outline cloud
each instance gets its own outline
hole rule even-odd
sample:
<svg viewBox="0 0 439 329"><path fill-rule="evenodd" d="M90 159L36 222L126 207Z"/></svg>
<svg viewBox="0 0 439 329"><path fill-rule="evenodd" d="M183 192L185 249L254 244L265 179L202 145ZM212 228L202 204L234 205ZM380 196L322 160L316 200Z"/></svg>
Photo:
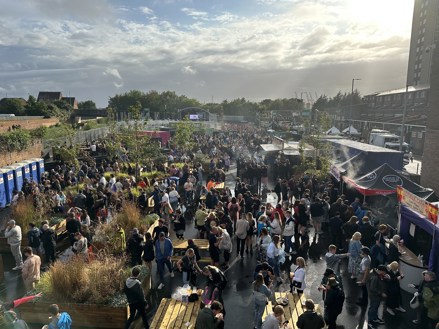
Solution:
<svg viewBox="0 0 439 329"><path fill-rule="evenodd" d="M143 6L141 7L138 8L142 11L141 12L147 15L152 15L154 13L153 10L145 6Z"/></svg>
<svg viewBox="0 0 439 329"><path fill-rule="evenodd" d="M122 83L113 82L113 85L117 88L122 88L124 84Z"/></svg>
<svg viewBox="0 0 439 329"><path fill-rule="evenodd" d="M112 76L117 78L121 80L122 80L122 78L118 70L114 68L107 68L103 73L104 76Z"/></svg>
<svg viewBox="0 0 439 329"><path fill-rule="evenodd" d="M193 8L189 8L185 7L181 9L182 12L191 17L194 19L202 19L207 20L209 15L208 12L202 11L197 10Z"/></svg>
<svg viewBox="0 0 439 329"><path fill-rule="evenodd" d="M197 70L191 66L184 66L181 70L182 72L186 74L195 75L197 72Z"/></svg>

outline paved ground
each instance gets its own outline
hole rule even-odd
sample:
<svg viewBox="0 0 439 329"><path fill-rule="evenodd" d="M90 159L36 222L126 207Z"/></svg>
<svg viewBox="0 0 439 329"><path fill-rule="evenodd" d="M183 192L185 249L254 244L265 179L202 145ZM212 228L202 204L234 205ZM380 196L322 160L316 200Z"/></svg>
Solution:
<svg viewBox="0 0 439 329"><path fill-rule="evenodd" d="M226 329L248 329L253 328L253 299L251 291L251 283L253 279L253 270L256 265L256 257L248 255L242 260L233 259L231 267L226 273L229 281L228 286L224 292L224 300L227 313L225 325ZM342 313L338 319L339 328L354 329L368 328L365 322L365 309L361 309L354 303L361 293L359 288L347 277L343 275L343 283L346 295L346 302ZM322 305L321 296L317 289L325 268L324 261L320 260L316 262L309 261L306 270L307 289L304 294ZM410 329L416 327L410 322L416 316L408 306L410 296L403 291L403 303L408 312L393 317L386 313L383 317L386 323L378 328L399 329ZM153 287L151 296L152 310L150 314L152 316L162 297L170 297L172 293L183 281L178 273L173 280L167 273L166 277L166 286L161 290L157 290L157 276L153 274ZM20 277L14 272L5 272L6 280L0 288L0 297L9 300L22 294L22 285ZM185 238L192 238L197 235L192 225L188 223ZM13 265L11 257L5 255L5 270L10 271ZM227 186L234 187L234 169L227 176ZM285 291L289 289L288 285L282 285L278 288ZM198 281L203 288L203 277ZM274 200L273 196L268 197Z"/></svg>

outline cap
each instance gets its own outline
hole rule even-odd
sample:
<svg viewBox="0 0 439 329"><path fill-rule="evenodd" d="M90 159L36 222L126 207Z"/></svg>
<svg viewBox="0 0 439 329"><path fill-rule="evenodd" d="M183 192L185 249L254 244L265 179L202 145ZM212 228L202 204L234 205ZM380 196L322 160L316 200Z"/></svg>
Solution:
<svg viewBox="0 0 439 329"><path fill-rule="evenodd" d="M330 276L331 275L335 274L336 273L332 270L334 269L328 268L327 268L324 273L323 275L326 277Z"/></svg>
<svg viewBox="0 0 439 329"><path fill-rule="evenodd" d="M8 224L11 225L15 225L16 224L15 220L12 219L8 221Z"/></svg>
<svg viewBox="0 0 439 329"><path fill-rule="evenodd" d="M436 273L431 271L423 271L422 274L425 275L427 274L428 275L434 279L436 278Z"/></svg>
<svg viewBox="0 0 439 329"><path fill-rule="evenodd" d="M362 247L361 250L362 252L369 255L370 253L370 249L367 247Z"/></svg>

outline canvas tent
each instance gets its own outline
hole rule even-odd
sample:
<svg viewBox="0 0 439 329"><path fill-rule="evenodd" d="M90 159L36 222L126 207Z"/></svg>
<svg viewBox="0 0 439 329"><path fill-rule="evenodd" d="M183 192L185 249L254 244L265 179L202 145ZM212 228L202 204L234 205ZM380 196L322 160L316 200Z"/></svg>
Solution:
<svg viewBox="0 0 439 329"><path fill-rule="evenodd" d="M360 135L360 134L356 128L352 126L349 126L349 127L343 130L342 132L346 134L353 135Z"/></svg>
<svg viewBox="0 0 439 329"><path fill-rule="evenodd" d="M397 186L401 186L405 189L415 194L425 192L430 190L423 187L411 181L396 171L386 163L359 178L352 178L347 176L343 176L343 180L350 186L354 188L366 197L367 196L382 195L387 195L396 193Z"/></svg>
<svg viewBox="0 0 439 329"><path fill-rule="evenodd" d="M333 126L334 127L332 127L327 131L326 132L327 135L333 135L340 134L340 130L337 128Z"/></svg>
<svg viewBox="0 0 439 329"><path fill-rule="evenodd" d="M370 159L366 153L361 152L356 155L342 162L331 165L330 170L331 174L337 181L341 181L341 176L345 175L352 178L360 177L367 173L372 171L379 166L375 161Z"/></svg>

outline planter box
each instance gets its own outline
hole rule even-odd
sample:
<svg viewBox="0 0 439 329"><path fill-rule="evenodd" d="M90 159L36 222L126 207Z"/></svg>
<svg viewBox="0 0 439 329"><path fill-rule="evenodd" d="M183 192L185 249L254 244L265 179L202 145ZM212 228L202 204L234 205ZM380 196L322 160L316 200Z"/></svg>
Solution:
<svg viewBox="0 0 439 329"><path fill-rule="evenodd" d="M0 237L0 253L10 253L10 247L8 243L7 242L7 238L3 237ZM21 243L21 246L22 248L28 246L28 240L27 235L23 235Z"/></svg>
<svg viewBox="0 0 439 329"><path fill-rule="evenodd" d="M58 303L61 312L65 311L69 313L72 319L72 326L75 328L117 329L124 328L128 317L128 307L112 307L104 305L88 304L80 304ZM34 303L28 303L20 305L19 310L21 314L21 318L25 320L28 324L40 326L49 323L49 319L48 308L51 303L43 302L38 302Z"/></svg>
<svg viewBox="0 0 439 329"><path fill-rule="evenodd" d="M53 229L56 234L57 238L61 235L65 233L66 233L66 219L65 219L59 223L49 228Z"/></svg>

